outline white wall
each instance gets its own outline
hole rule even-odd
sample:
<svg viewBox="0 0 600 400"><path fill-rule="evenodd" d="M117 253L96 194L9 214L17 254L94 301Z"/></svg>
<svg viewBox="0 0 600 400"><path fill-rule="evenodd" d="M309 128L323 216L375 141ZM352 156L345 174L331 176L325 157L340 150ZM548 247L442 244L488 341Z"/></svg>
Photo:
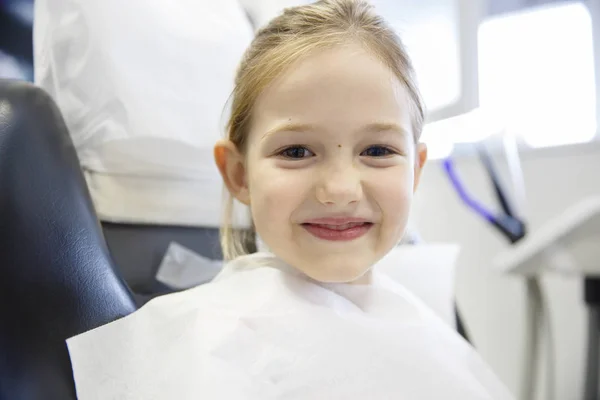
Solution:
<svg viewBox="0 0 600 400"><path fill-rule="evenodd" d="M433 161L427 166L416 198L413 219L424 240L432 242L438 241L455 242L462 244L456 279L458 302L475 345L481 354L514 393L518 393L522 352L525 302L523 281L517 277L500 275L491 268L491 259L508 245L504 239L463 206L447 180L440 163ZM539 150L524 153L522 160L527 188L528 204L527 210L531 231L585 196L600 195L600 143ZM556 353L557 400L582 399L586 338L586 317L580 280L573 277L552 276L544 279L543 284L549 298ZM489 204L495 204L483 170L475 157L463 157L457 161L457 168L473 193ZM538 398L545 399L543 392Z"/></svg>

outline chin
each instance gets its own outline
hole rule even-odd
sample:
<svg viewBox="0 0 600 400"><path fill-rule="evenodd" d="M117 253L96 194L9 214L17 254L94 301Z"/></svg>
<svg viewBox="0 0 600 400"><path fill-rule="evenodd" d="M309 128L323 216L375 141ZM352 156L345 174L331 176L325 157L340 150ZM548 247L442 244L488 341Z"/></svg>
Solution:
<svg viewBox="0 0 600 400"><path fill-rule="evenodd" d="M356 261L353 266L343 262L330 262L326 263L314 263L304 268L298 268L306 275L313 280L324 283L347 283L359 280L369 273L372 265L368 264L356 265Z"/></svg>

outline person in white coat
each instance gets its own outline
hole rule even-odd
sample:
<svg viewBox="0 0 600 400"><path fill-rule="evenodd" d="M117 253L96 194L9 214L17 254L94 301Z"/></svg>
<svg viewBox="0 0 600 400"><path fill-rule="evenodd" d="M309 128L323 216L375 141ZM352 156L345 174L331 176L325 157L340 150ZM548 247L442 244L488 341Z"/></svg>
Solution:
<svg viewBox="0 0 600 400"><path fill-rule="evenodd" d="M215 146L215 161L231 196L249 207L256 233L266 245L266 251L247 255L246 243L228 223L223 228L222 245L229 262L215 281L181 293L156 298L134 314L68 340L78 399L326 399L330 400L407 399L505 400L513 397L470 346L410 294L372 267L401 241L427 152L420 138L425 113L410 60L397 36L364 0L323 0L288 10L261 29L246 52L237 73L227 137Z"/></svg>
<svg viewBox="0 0 600 400"><path fill-rule="evenodd" d="M255 33L245 10L237 0L202 1L140 0L73 1L69 0L35 0L34 41L35 83L48 92L60 108L77 151L99 218L106 222L219 228L223 185L212 159L212 148L223 133L227 101L232 91L236 67Z"/></svg>

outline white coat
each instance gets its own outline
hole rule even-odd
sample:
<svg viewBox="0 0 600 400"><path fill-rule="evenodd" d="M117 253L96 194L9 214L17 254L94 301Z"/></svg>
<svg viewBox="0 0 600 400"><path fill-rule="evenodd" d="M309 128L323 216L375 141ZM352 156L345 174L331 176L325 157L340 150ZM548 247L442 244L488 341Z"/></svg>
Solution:
<svg viewBox="0 0 600 400"><path fill-rule="evenodd" d="M223 136L228 113L226 105L233 88L235 73L243 53L253 39L253 29L245 11L237 0L202 1L190 0L104 0L100 1L36 0L34 30L35 82L52 96L60 108L76 148L100 219L114 222L206 226L219 226L223 184L213 159L213 146Z"/></svg>

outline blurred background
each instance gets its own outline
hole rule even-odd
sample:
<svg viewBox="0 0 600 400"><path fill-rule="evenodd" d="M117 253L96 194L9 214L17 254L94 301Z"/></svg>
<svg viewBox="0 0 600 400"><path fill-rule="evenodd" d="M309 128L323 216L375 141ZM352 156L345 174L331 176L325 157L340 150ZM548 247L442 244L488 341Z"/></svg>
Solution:
<svg viewBox="0 0 600 400"><path fill-rule="evenodd" d="M600 143L598 134L600 50L600 1L518 0L373 0L381 14L398 29L416 65L418 77L429 111L423 139L428 144L431 157L418 192L411 223L424 241L459 243L461 248L456 275L456 297L473 344L515 394L519 391L522 353L526 350L522 332L527 323L524 281L518 276L504 273L493 266L492 258L511 247L508 242L465 205L448 178L442 163L450 157L466 185L483 203L494 204L495 194L476 151L476 144L485 144L504 179L509 180L510 169L505 148L505 138L510 137L519 154L523 180L509 191L518 202L520 214L526 219L529 231L534 232L583 199L600 194ZM542 276L550 310L555 354L556 400L578 399L583 390L586 354L586 315L581 276L547 273ZM33 81L33 48L32 44L33 0L0 0L0 76ZM283 7L301 2L269 0L271 16ZM255 27L263 23L251 12L247 12ZM543 391L537 398L545 399Z"/></svg>
<svg viewBox="0 0 600 400"><path fill-rule="evenodd" d="M33 46L32 39L33 17L33 1L7 0L2 0L0 3L0 77L15 78L33 80Z"/></svg>

